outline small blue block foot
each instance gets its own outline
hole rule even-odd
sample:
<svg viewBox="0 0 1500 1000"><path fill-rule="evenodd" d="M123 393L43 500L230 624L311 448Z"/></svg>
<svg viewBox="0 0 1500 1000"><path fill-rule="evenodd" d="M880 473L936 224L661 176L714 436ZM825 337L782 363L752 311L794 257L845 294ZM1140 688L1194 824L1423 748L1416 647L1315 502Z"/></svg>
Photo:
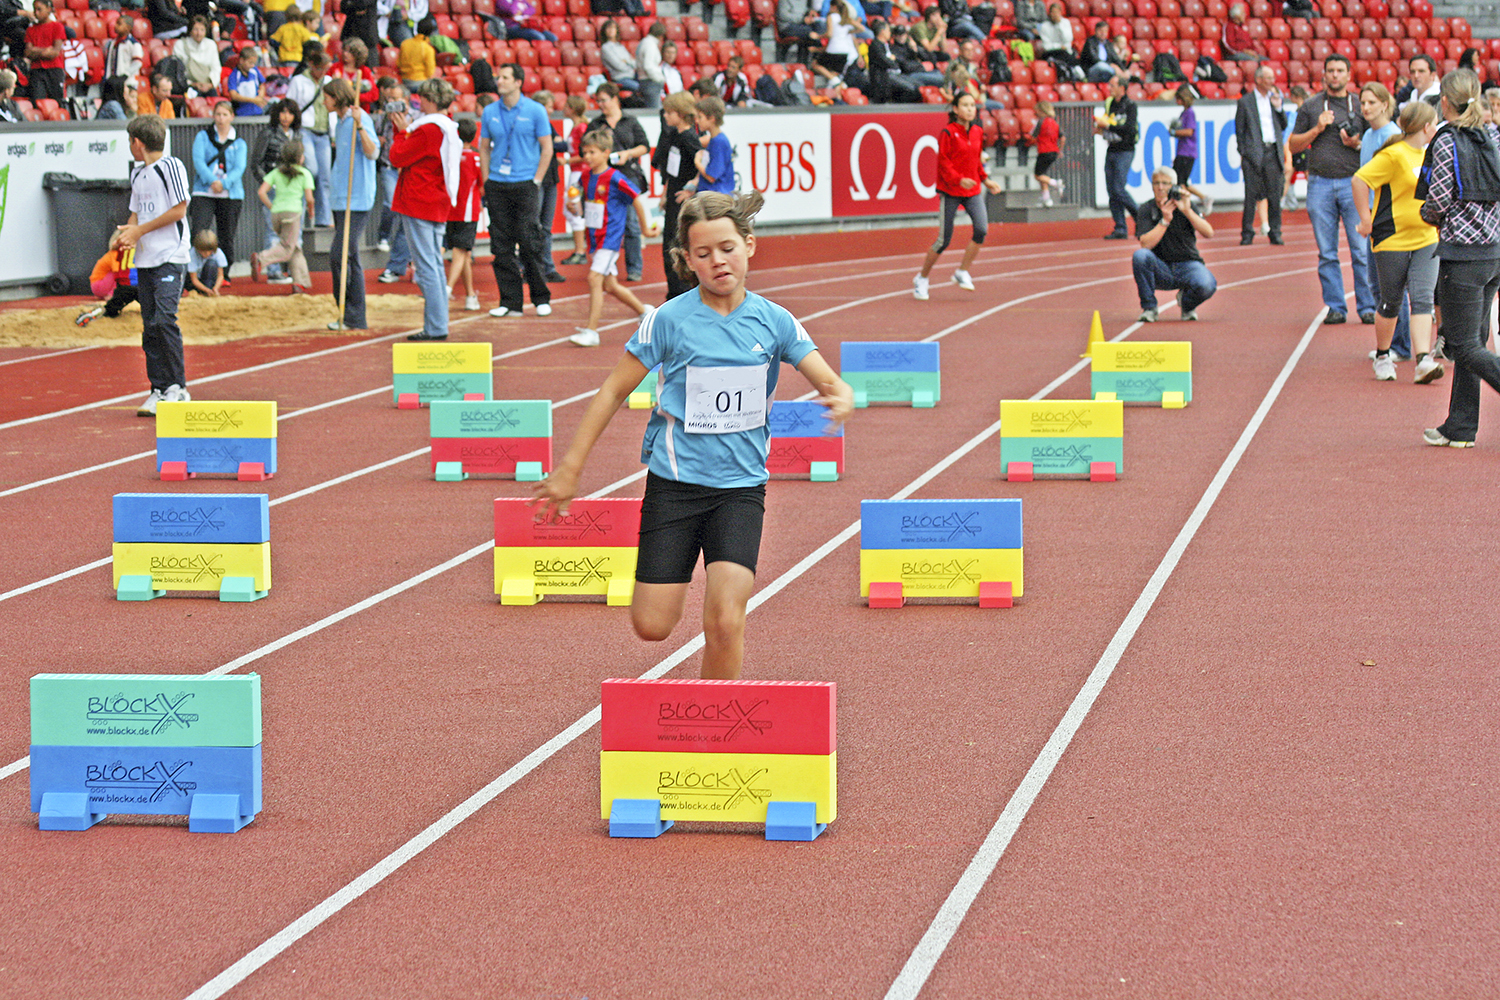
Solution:
<svg viewBox="0 0 1500 1000"><path fill-rule="evenodd" d="M222 579L219 594L219 601L229 603L246 603L256 601L268 597L268 590L256 590L254 586L254 579L250 577L226 577Z"/></svg>
<svg viewBox="0 0 1500 1000"><path fill-rule="evenodd" d="M42 796L38 817L40 830L84 831L108 816L104 813L91 812L87 793L44 792Z"/></svg>
<svg viewBox="0 0 1500 1000"><path fill-rule="evenodd" d="M189 831L196 833L235 833L254 820L255 815L242 815L239 808L240 796L233 794L220 794L200 793L192 796L189 808Z"/></svg>
<svg viewBox="0 0 1500 1000"><path fill-rule="evenodd" d="M780 802L772 801L768 805L765 833L765 840L810 842L826 829L827 823L816 823L816 802Z"/></svg>
<svg viewBox="0 0 1500 1000"><path fill-rule="evenodd" d="M463 470L461 462L444 461L436 463L434 479L438 482L455 482L464 481L470 477Z"/></svg>
<svg viewBox="0 0 1500 1000"><path fill-rule="evenodd" d="M167 591L154 589L152 585L152 578L148 575L122 575L117 592L117 601L148 601L164 595Z"/></svg>
<svg viewBox="0 0 1500 1000"><path fill-rule="evenodd" d="M675 821L663 821L660 817L660 801L651 799L612 799L609 821L611 837L655 839L673 825Z"/></svg>

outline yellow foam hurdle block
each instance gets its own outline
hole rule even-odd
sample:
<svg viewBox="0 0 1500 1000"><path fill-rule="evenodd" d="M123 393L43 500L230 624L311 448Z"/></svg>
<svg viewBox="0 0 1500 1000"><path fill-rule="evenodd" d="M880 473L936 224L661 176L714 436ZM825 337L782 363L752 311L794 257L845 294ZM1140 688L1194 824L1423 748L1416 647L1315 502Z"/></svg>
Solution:
<svg viewBox="0 0 1500 1000"><path fill-rule="evenodd" d="M609 820L612 802L617 799L659 799L661 820L713 820L764 823L769 802L816 802L816 822L822 824L836 819L836 752L825 755L606 751L601 753L601 817Z"/></svg>
<svg viewBox="0 0 1500 1000"><path fill-rule="evenodd" d="M122 576L151 576L153 587L159 590L202 591L219 591L224 577L251 577L256 591L268 591L271 585L270 543L251 544L175 543L113 543L113 586L118 590Z"/></svg>
<svg viewBox="0 0 1500 1000"><path fill-rule="evenodd" d="M273 438L278 437L277 406L276 401L206 401L168 402L158 402L156 414L156 433L159 438Z"/></svg>
<svg viewBox="0 0 1500 1000"><path fill-rule="evenodd" d="M872 581L900 582L905 597L950 597L979 598L982 581L1012 581L1012 597L1023 595L1023 549L862 549L860 553L860 595L868 598Z"/></svg>
<svg viewBox="0 0 1500 1000"><path fill-rule="evenodd" d="M632 600L638 549L633 547L544 546L508 547L497 546L495 550L494 583L502 605L535 605L545 594L605 596L607 605L628 605Z"/></svg>
<svg viewBox="0 0 1500 1000"><path fill-rule="evenodd" d="M492 346L489 342L468 343L429 342L425 343L393 343L393 372L405 374L489 374L492 370Z"/></svg>

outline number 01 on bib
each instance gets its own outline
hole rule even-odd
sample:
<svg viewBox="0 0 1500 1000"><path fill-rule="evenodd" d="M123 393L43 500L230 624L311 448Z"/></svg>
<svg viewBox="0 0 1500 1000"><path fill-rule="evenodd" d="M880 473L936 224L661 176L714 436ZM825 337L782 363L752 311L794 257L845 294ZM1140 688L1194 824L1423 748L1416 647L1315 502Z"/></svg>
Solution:
<svg viewBox="0 0 1500 1000"><path fill-rule="evenodd" d="M767 363L756 366L705 367L688 365L686 376L685 430L690 433L724 434L756 429L765 425L767 412L766 395Z"/></svg>

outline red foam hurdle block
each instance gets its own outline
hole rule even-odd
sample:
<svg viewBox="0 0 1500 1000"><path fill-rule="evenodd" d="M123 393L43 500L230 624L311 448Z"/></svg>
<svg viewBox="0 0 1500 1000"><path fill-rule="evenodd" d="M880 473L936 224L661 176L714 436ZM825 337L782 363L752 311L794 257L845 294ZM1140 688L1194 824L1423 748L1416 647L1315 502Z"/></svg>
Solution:
<svg viewBox="0 0 1500 1000"><path fill-rule="evenodd" d="M981 581L980 586L979 604L981 608L1013 608L1012 583L1008 581Z"/></svg>
<svg viewBox="0 0 1500 1000"><path fill-rule="evenodd" d="M871 582L869 589L868 608L900 608L904 606L903 584L898 582Z"/></svg>
<svg viewBox="0 0 1500 1000"><path fill-rule="evenodd" d="M1010 482L1030 482L1034 480L1034 464L1029 462L1012 462L1007 465L1006 472L1006 479Z"/></svg>
<svg viewBox="0 0 1500 1000"><path fill-rule="evenodd" d="M497 547L638 547L641 504L641 498L612 498L574 499L566 516L547 521L537 521L537 513L528 498L495 498L494 503L495 542Z"/></svg>
<svg viewBox="0 0 1500 1000"><path fill-rule="evenodd" d="M401 393L398 397L398 408L403 409L420 409L420 395L417 393Z"/></svg>
<svg viewBox="0 0 1500 1000"><path fill-rule="evenodd" d="M1111 462L1091 462L1090 467L1090 482L1116 482L1116 465Z"/></svg>
<svg viewBox="0 0 1500 1000"><path fill-rule="evenodd" d="M515 474L517 462L538 462L545 473L552 469L552 437L526 438L431 438L430 462L434 472L438 462L460 462L466 473Z"/></svg>
<svg viewBox="0 0 1500 1000"><path fill-rule="evenodd" d="M261 482L273 477L264 472L264 463L247 463L239 463L237 474L237 480L241 482Z"/></svg>
<svg viewBox="0 0 1500 1000"><path fill-rule="evenodd" d="M803 754L826 755L836 751L835 684L820 682L608 679L601 682L601 747L603 751Z"/></svg>
<svg viewBox="0 0 1500 1000"><path fill-rule="evenodd" d="M195 478L195 474L188 473L185 461L170 461L162 463L159 475L161 481L185 481L191 478Z"/></svg>

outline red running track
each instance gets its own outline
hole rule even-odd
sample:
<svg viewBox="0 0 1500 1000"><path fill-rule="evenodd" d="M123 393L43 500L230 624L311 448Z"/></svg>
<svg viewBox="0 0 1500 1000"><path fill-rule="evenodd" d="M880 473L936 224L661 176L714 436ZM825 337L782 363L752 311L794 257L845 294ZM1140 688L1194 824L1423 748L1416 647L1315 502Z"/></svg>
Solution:
<svg viewBox="0 0 1500 1000"><path fill-rule="evenodd" d="M597 813L597 682L672 665L673 677L695 675L692 616L666 644L635 641L621 611L596 605L497 606L486 545L490 497L525 493L508 480L437 484L428 475L424 417L390 408L388 340L199 385L222 398L278 398L284 471L264 486L195 480L185 490L270 492L276 556L273 596L249 607L186 598L120 605L108 588L109 555L108 496L153 488L150 427L118 404L0 429L6 459L0 498L16 541L0 551L0 865L4 878L0 995L315 997L981 997L1485 997L1498 983L1495 672L1473 636L1496 619L1483 600L1497 546L1484 527L1494 449L1463 452L1424 448L1418 434L1444 411L1448 386L1374 383L1366 359L1369 327L1323 328L1309 231L1292 228L1287 247L1205 245L1222 288L1193 326L1166 321L1131 336L1194 340L1195 402L1182 411L1127 410L1127 475L1117 484L1001 482L993 435L936 472L915 496L1020 496L1027 502L1027 595L1009 612L940 605L872 612L857 600L857 537L832 545L857 519L859 499L894 496L993 426L999 399L1031 396L1075 366L1094 307L1111 337L1129 329L1137 309L1122 248L1058 226L1040 242L986 249L973 295L936 283L932 302L912 302L908 282L927 231L766 241L752 285L795 311L831 358L840 340L944 335L945 399L935 410L861 410L849 427L847 476L840 483L772 482L747 675L840 683L840 818L812 845L769 844L741 826L680 824L658 841L611 841ZM44 671L259 671L265 682L266 810L233 837L194 836L177 824L112 819L84 834L40 833L26 802L26 677ZM502 392L566 402L596 387L626 332L616 327L598 352L565 346L584 304L571 298L551 320L471 321L454 332L495 342ZM87 371L82 388L9 410L1 424L127 394L139 384L138 354L108 350L0 367L0 381L69 386L68 371ZM625 411L601 440L583 486L601 490L635 475L642 415ZM1113 669L1049 777L1028 797L1025 779L1090 676ZM223 373L328 346L323 340L197 350L191 371ZM1150 581L1267 398L1263 419L1165 581ZM982 846L1020 789L1025 800L1003 853ZM1147 588L1160 592L1121 651L1109 647ZM565 442L583 412L581 399L556 408L557 437ZM1074 399L1088 391L1083 370L1051 394ZM955 885L972 889L973 906L953 916Z"/></svg>

